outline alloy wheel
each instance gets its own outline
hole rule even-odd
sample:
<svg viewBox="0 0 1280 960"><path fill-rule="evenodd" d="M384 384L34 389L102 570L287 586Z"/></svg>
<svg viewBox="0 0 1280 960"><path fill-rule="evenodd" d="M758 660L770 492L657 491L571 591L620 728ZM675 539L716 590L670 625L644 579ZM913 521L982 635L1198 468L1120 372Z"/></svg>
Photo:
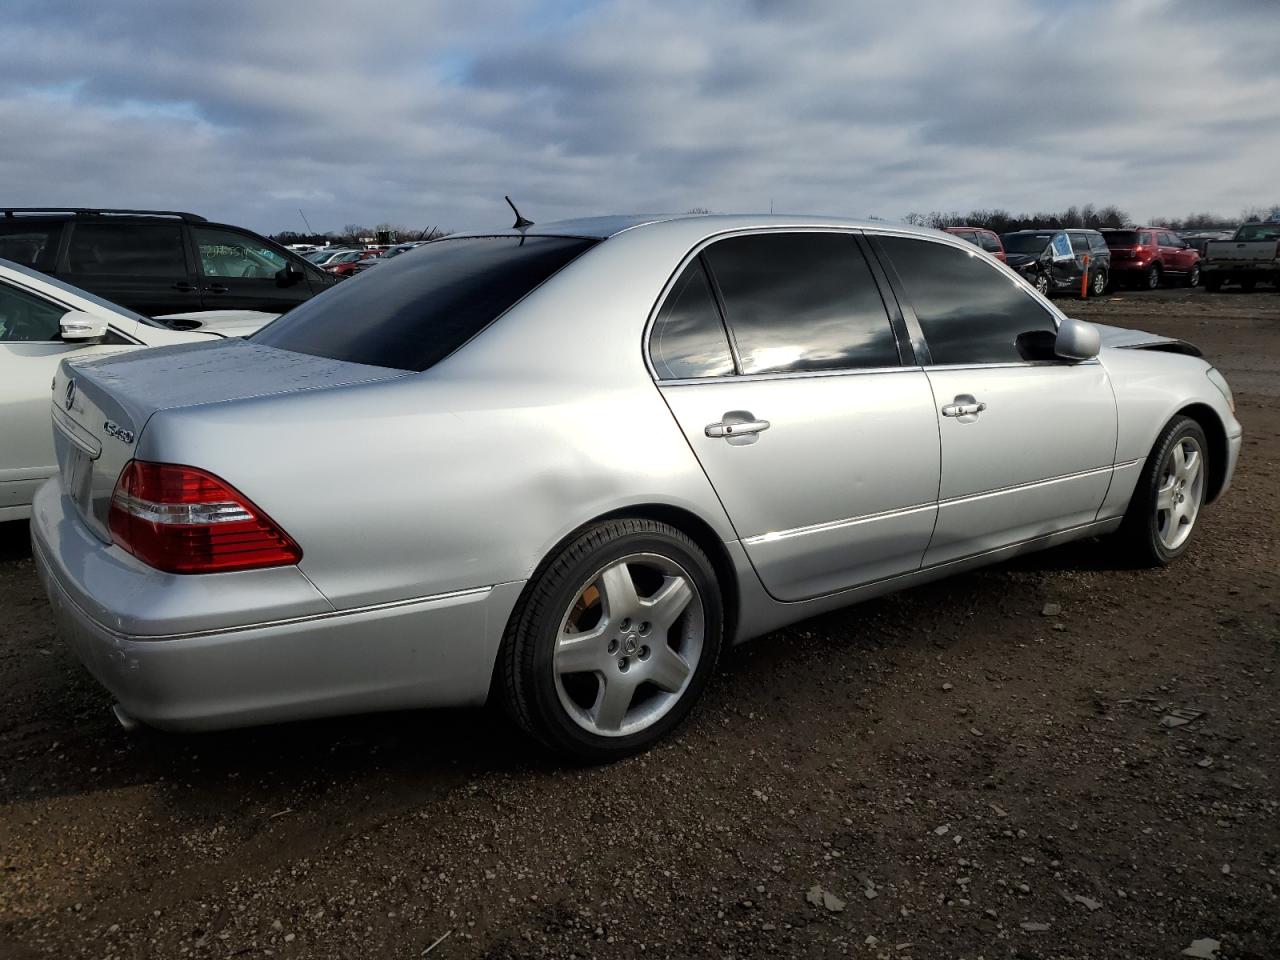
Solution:
<svg viewBox="0 0 1280 960"><path fill-rule="evenodd" d="M1101 296L1105 291L1107 279L1104 273L1099 272L1094 275L1092 283L1092 291L1094 296Z"/></svg>
<svg viewBox="0 0 1280 960"><path fill-rule="evenodd" d="M692 576L673 560L655 553L638 553L613 561L591 576L578 591L560 623L553 654L555 686L562 708L577 725L595 735L613 737L635 734L654 724L673 708L688 687L702 655L705 635L705 609Z"/></svg>
<svg viewBox="0 0 1280 960"><path fill-rule="evenodd" d="M1158 536L1166 549L1177 550L1191 534L1203 501L1205 483L1202 451L1196 439L1184 436L1173 445L1160 469L1160 480L1155 499L1155 523Z"/></svg>
<svg viewBox="0 0 1280 960"><path fill-rule="evenodd" d="M1160 286L1161 274L1158 268L1153 266L1148 270L1146 278L1148 288L1154 290Z"/></svg>
<svg viewBox="0 0 1280 960"><path fill-rule="evenodd" d="M1036 276L1034 284L1036 290L1042 295L1047 296L1049 292L1049 280L1047 274L1042 273Z"/></svg>
<svg viewBox="0 0 1280 960"><path fill-rule="evenodd" d="M1201 275L1200 267L1197 265L1192 268L1188 278L1188 286L1193 288L1199 286Z"/></svg>

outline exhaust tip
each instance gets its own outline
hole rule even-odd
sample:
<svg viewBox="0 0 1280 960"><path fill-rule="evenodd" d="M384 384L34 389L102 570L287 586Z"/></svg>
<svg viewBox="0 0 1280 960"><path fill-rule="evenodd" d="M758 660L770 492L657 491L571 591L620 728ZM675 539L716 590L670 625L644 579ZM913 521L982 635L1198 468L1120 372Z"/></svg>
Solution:
<svg viewBox="0 0 1280 960"><path fill-rule="evenodd" d="M127 732L133 732L140 728L141 724L125 710L121 704L115 703L111 708L114 715L122 728Z"/></svg>

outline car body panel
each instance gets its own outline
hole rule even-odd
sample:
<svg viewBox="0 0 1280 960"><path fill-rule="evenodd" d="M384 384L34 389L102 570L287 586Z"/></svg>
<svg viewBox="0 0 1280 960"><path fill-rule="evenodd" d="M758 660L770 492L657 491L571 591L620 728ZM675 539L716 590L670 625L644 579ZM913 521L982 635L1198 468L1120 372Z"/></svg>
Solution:
<svg viewBox="0 0 1280 960"><path fill-rule="evenodd" d="M145 721L210 726L381 708L473 702L490 674L507 617L523 586L568 537L600 518L637 512L689 524L731 578L730 641L740 641L825 610L1034 549L1115 529L1128 501L1108 489L1127 486L1164 424L1189 402L1208 408L1235 438L1240 430L1200 358L1146 348L1162 340L1113 329L1096 362L1005 366L1008 372L907 368L879 379L866 373L784 379L691 386L655 383L645 355L645 330L664 292L691 252L715 237L753 230L838 230L921 236L993 259L960 240L933 231L833 218L691 217L595 219L527 228L531 235L606 236L451 355L421 374L375 367L367 377L250 342L193 345L148 363L146 354L63 365L59 378L84 377L89 402L115 403L139 430L132 456L198 466L233 484L299 542L304 556L295 569L332 610L296 618L263 605L236 613L230 597L214 626L154 622L104 636L120 595L154 597L175 577L122 561L121 552L90 533L70 500L66 467L42 489L31 533L51 592L64 591L81 655L93 661L106 648L132 657L140 637L169 629L161 645L232 632L260 639L278 677L311 637L320 656L303 671L309 685L254 686L255 700L242 704L226 661L208 665L212 685L205 698L187 674L172 681L192 702L160 706L154 687L117 670L104 682ZM744 408L772 422L754 445L728 446L698 433L703 420ZM924 520L938 510L939 486L946 486L938 524L951 543L919 566L929 541L914 527L858 523L918 506ZM936 411L956 391L986 390L993 405L973 423L943 423ZM348 637L375 662L358 664L361 692L341 690L330 672L344 667ZM910 445L891 435L887 383L914 418ZM443 597L443 619L364 622L373 609L436 609ZM422 662L393 639L406 631L449 646ZM272 352L296 367L307 387L281 390ZM804 503L805 484L825 467L851 488L824 477L812 503ZM817 534L814 551L785 556L806 537L768 537L798 530ZM435 663L450 683L398 683L395 672L423 679ZM83 443L109 446L97 419L85 421ZM737 471L741 452L759 464L760 486ZM230 662L244 663L255 648L217 643ZM452 597L499 597L480 614ZM867 548L899 551L883 563L858 553ZM876 489L878 462L895 464L894 474ZM947 447L961 468L947 485ZM61 534L63 522L79 524L79 536ZM185 577L199 584L235 574ZM855 409L848 422L835 414L843 404ZM922 410L927 381L934 408ZM801 450L801 435L822 449ZM879 445L859 457L858 443ZM1026 377L1027 397L1013 393Z"/></svg>

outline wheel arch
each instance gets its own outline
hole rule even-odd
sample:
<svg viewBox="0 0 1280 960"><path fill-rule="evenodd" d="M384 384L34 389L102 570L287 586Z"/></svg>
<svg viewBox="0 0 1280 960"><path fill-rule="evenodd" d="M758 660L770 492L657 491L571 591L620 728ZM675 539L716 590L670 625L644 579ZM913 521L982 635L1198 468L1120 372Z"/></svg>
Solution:
<svg viewBox="0 0 1280 960"><path fill-rule="evenodd" d="M1226 428L1217 414L1208 404L1194 403L1185 406L1178 410L1176 415L1185 416L1195 421L1204 432L1210 448L1208 486L1205 499L1206 504L1213 502L1221 492L1225 482L1229 452Z"/></svg>

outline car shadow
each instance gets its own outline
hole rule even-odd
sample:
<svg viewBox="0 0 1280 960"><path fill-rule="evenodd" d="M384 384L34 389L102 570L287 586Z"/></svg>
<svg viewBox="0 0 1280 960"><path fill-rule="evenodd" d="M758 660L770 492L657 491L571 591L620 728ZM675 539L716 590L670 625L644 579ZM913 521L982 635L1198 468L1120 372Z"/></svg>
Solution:
<svg viewBox="0 0 1280 960"><path fill-rule="evenodd" d="M30 527L27 520L0 522L0 562L6 562L27 559L31 559Z"/></svg>

